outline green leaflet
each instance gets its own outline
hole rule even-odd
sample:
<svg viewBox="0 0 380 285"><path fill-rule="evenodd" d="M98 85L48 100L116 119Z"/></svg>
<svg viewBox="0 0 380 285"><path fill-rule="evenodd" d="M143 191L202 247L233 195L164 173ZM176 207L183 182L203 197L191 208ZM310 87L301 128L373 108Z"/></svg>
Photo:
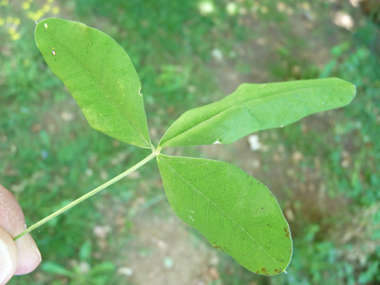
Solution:
<svg viewBox="0 0 380 285"><path fill-rule="evenodd" d="M171 206L179 218L202 233L214 247L230 255L242 265L253 272L264 275L275 275L285 271L291 259L292 253L292 243L289 227L276 200L266 186L237 167L224 162L194 158L175 157L163 155L159 155L157 159L166 193Z"/></svg>
<svg viewBox="0 0 380 285"><path fill-rule="evenodd" d="M95 129L121 141L145 148L150 148L151 146L142 97L140 93L141 85L139 78L126 52L112 38L96 29L90 28L81 23L53 18L40 21L36 26L35 33L36 42L45 60L54 73L61 79L78 103L91 126Z"/></svg>
<svg viewBox="0 0 380 285"><path fill-rule="evenodd" d="M355 85L337 78L326 78L328 79L306 80L265 84L241 84L236 91L222 100L208 105L190 110L183 114L168 130L159 143L159 147L197 145L203 145L217 143L228 144L256 131L288 125L310 114L345 106L355 97L356 91Z"/></svg>

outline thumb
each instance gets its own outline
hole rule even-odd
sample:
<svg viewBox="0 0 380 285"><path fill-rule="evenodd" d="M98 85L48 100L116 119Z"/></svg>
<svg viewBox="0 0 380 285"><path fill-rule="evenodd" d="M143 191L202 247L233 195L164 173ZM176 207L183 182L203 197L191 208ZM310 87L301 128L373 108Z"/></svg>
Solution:
<svg viewBox="0 0 380 285"><path fill-rule="evenodd" d="M13 195L7 189L0 185L0 229L2 230L0 233L0 285L6 284L2 279L8 278L8 272L11 272L17 275L26 274L34 270L38 266L41 261L41 256L36 244L30 234L26 235L14 242L12 238L14 237L25 229L25 219L21 207ZM17 265L16 269L12 268L15 264ZM16 257L13 256L16 251Z"/></svg>
<svg viewBox="0 0 380 285"><path fill-rule="evenodd" d="M0 227L0 285L6 284L11 278L14 274L17 264L17 249L15 243L11 237L5 230Z"/></svg>

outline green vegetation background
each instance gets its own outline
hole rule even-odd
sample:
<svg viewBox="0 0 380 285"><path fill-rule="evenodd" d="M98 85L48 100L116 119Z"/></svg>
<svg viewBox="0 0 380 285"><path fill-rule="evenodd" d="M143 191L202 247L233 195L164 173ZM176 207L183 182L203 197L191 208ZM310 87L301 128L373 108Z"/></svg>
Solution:
<svg viewBox="0 0 380 285"><path fill-rule="evenodd" d="M34 21L53 16L79 21L99 29L113 37L129 54L141 78L145 103L152 139L155 144L174 120L186 110L223 98L244 82L256 83L337 76L358 86L357 98L346 108L312 116L283 129L266 131L258 134L262 148L252 152L246 138L233 145L169 149L167 153L220 159L235 164L265 183L276 195L290 224L294 240L294 257L287 274L265 279L247 271L223 253L217 253L219 262L203 265L197 284L377 284L380 280L380 60L380 12L375 0L370 10L354 1L251 1L203 1L139 0L17 1L0 0L0 183L13 192L24 210L29 225L120 173L146 156L149 152L120 143L90 128L75 101L46 65L34 42ZM152 161L136 173L43 226L32 234L41 250L44 261L37 271L27 276L16 277L8 284L134 284L133 259L129 259L128 250L138 237L134 232L136 216L152 220L157 216L170 217L157 167ZM184 260L181 264L169 257L156 266L185 271L192 260ZM200 235L188 228L193 238L187 241L190 247L206 241ZM138 252L149 257L150 252L140 248ZM120 252L127 252L126 256L120 258Z"/></svg>

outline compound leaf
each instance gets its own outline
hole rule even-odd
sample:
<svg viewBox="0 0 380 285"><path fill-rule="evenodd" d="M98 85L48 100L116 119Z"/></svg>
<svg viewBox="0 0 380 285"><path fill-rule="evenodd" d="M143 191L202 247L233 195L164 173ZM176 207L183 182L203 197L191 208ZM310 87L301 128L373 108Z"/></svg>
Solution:
<svg viewBox="0 0 380 285"><path fill-rule="evenodd" d="M36 26L35 33L36 43L49 67L60 78L76 100L84 113L89 123L93 128L121 141L145 148L151 147L142 95L140 94L141 84L133 65L126 52L112 38L96 29L91 28L81 23L54 18L50 18L41 21Z"/></svg>
<svg viewBox="0 0 380 285"><path fill-rule="evenodd" d="M266 186L237 167L224 162L202 159L178 157L159 155L157 159L167 197L173 210L179 218L202 233L214 247L228 254L245 267L253 272L264 275L275 275L285 271L291 259L292 253L292 243L289 227L275 198Z"/></svg>
<svg viewBox="0 0 380 285"><path fill-rule="evenodd" d="M172 125L160 141L160 147L195 145L203 145L217 143L228 144L256 131L288 125L310 114L345 106L353 99L356 93L355 85L337 78L326 78L328 79L306 80L265 84L241 84L236 91L222 100L208 105L187 111Z"/></svg>

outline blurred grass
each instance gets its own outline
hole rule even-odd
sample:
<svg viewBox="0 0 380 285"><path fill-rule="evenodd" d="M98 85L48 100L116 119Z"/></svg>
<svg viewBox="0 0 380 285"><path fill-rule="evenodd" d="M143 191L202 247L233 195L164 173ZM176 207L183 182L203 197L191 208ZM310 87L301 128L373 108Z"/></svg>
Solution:
<svg viewBox="0 0 380 285"><path fill-rule="evenodd" d="M294 258L287 274L268 279L253 275L225 255L220 254L219 277L208 284L297 284L376 284L380 279L379 210L380 104L379 26L347 3L323 1L201 1L99 1L10 1L0 0L0 183L13 192L23 208L29 225L116 175L145 157L149 152L122 144L91 129L75 102L62 84L47 67L35 45L33 35L34 21L43 17L56 16L83 22L107 33L125 48L136 67L141 79L152 139L155 144L170 124L185 110L220 99L243 82L264 82L337 76L354 83L358 88L358 96L351 105L341 110L324 113L279 130L272 130L258 134L270 150L261 154L262 161L261 176L254 170L256 176L278 192L280 202L291 225L295 247ZM9 284L127 284L127 279L120 280L113 256L133 238L131 220L138 211L154 205L154 211L160 211L163 190L155 163L149 163L133 177L124 179L103 192L45 225L33 234L46 261L34 274L14 278ZM332 21L334 12L346 11L358 24L351 32L338 27ZM170 150L178 154L207 157L210 153L204 148ZM235 159L228 161L242 166L251 164L251 153L237 151ZM94 229L113 232L105 241L93 234ZM271 182L274 171L281 168L285 171L278 184ZM295 167L293 162L296 152L303 157ZM218 151L218 158L228 157L227 151ZM283 157L281 163L273 159L278 153ZM284 147L282 154L275 149L280 145ZM233 152L233 146L226 146L226 150ZM290 209L293 213L293 219L286 213Z"/></svg>

